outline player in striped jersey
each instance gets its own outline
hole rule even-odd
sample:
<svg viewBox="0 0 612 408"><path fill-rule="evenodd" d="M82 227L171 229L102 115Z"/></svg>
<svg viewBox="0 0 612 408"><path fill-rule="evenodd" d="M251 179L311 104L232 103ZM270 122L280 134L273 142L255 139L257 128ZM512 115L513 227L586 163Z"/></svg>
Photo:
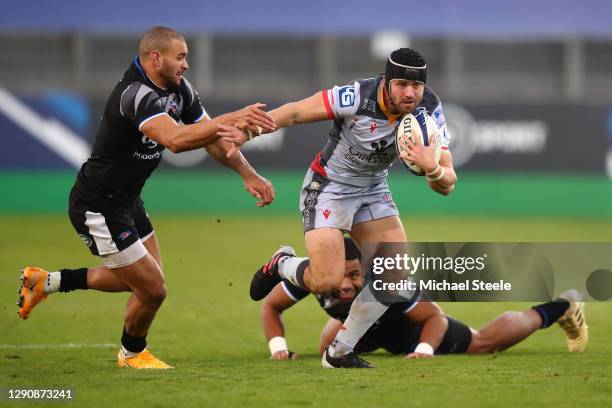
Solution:
<svg viewBox="0 0 612 408"><path fill-rule="evenodd" d="M50 293L87 289L109 292L129 291L133 293L126 307L118 361L120 367L156 369L171 368L168 364L154 357L146 348L146 338L156 313L167 296L159 244L140 195L145 183L159 164L165 147L176 153L205 147L213 158L241 175L248 191L258 199L257 206L265 206L273 201L274 191L270 182L256 173L241 154L227 155L230 145L219 138L218 128L221 124L242 126L251 125L274 130L274 121L262 109L265 105L257 104L211 119L203 107L197 92L183 76L188 67L186 41L179 33L167 27L155 27L144 34L139 46L139 53L112 92L107 102L90 158L83 164L69 198L69 215L74 228L93 255L100 256L103 265L89 268L65 269L51 273L36 267L26 267L23 272L18 304L20 318L27 319L35 306L47 298Z"/></svg>
<svg viewBox="0 0 612 408"><path fill-rule="evenodd" d="M561 294L557 300L541 304L523 311L505 312L479 330L473 329L445 314L439 306L417 293L408 301L395 303L373 324L355 346L355 353L366 353L381 348L391 353L404 355L408 358L429 358L435 355L464 353L471 354L491 353L504 350L522 341L539 329L549 327L556 322L565 330L569 352L583 352L588 342L588 328L584 316L584 305L575 289ZM345 273L339 289L324 295L313 293L320 307L330 317L321 334L319 351L322 355L338 332L347 318L353 301L363 286L364 280L359 250L349 237L344 239L345 251ZM285 336L285 327L281 316L283 312L311 294L283 279L266 297L261 308L261 322L269 347L272 360L285 360L297 358L297 354L289 350ZM291 247L285 247L286 252L292 252Z"/></svg>

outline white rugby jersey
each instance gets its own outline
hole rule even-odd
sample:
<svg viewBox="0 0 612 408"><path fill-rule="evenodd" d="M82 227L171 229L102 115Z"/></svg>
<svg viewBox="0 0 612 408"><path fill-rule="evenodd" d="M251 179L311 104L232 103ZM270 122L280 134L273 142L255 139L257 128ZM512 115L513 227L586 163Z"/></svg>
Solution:
<svg viewBox="0 0 612 408"><path fill-rule="evenodd" d="M389 114L384 105L382 84L383 76L373 78L356 80L351 84L344 86L336 86L323 92L323 97L328 117L334 121L329 134L328 142L312 163L311 167L314 172L335 182L363 187L375 185L385 180L389 168L397 157L395 145L395 132L398 122L399 116ZM450 140L440 100L434 92L426 86L422 101L417 109L424 108L428 114L432 116L438 126L440 141L443 149L448 149Z"/></svg>

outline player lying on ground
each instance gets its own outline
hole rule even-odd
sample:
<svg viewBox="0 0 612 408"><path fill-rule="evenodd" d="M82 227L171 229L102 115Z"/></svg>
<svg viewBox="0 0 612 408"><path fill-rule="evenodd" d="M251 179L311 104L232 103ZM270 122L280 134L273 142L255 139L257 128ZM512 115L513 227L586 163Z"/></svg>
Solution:
<svg viewBox="0 0 612 408"><path fill-rule="evenodd" d="M178 152L204 148L218 161L241 175L246 189L258 199L257 206L265 206L274 200L274 191L270 182L257 174L240 153L227 157L231 146L217 135L219 125L260 126L270 131L276 128L273 119L257 104L211 119L206 113L194 88L183 76L187 68L187 44L180 34L170 28L156 27L144 34L139 46L139 53L109 98L101 122L91 156L81 168L69 198L69 215L74 228L93 255L100 256L104 265L91 268L66 269L49 273L39 268L27 267L23 272L18 306L20 318L27 319L34 307L51 293L85 289L93 289L106 292L133 291L126 307L118 363L120 367L141 368L167 368L171 367L153 356L146 348L146 338L155 315L167 295L159 244L140 196L143 186L160 161L165 148Z"/></svg>
<svg viewBox="0 0 612 408"><path fill-rule="evenodd" d="M356 80L345 86L335 86L300 101L288 103L270 112L278 127L282 127L327 120L333 120L327 145L314 159L305 177L302 187L300 208L302 216L308 257L298 257L293 253L280 252L270 261L270 265L282 264L277 275L272 275L269 268L261 269L252 283L250 295L255 301L264 298L281 279L287 279L294 285L311 292L324 294L340 287L344 273L344 256L343 233L348 232L359 245L384 242L405 243L407 239L387 182L388 169L398 156L395 145L395 133L399 120L403 115L422 109L433 118L438 129L430 145L410 144L400 157L414 163L426 172L424 179L433 190L443 195L451 194L457 180L448 148L449 138L440 99L427 85L427 65L423 57L413 49L403 48L394 51L388 58L384 74L373 78ZM354 353L353 348L371 325L379 319L388 307L378 299L393 293L376 293L371 287L365 287L353 303L345 325L322 358L322 365L327 368L345 367L366 368L374 367ZM250 139L240 132L233 136L228 127L221 127L224 139L238 146ZM435 156L434 139L442 146L443 151L438 161ZM366 301L373 296L378 301ZM403 278L398 272L397 282Z"/></svg>
<svg viewBox="0 0 612 408"><path fill-rule="evenodd" d="M428 358L436 354L461 353L475 354L488 353L504 350L520 342L539 329L548 327L557 321L565 331L569 352L583 352L588 342L588 330L579 293L573 289L560 295L560 299L535 306L527 310L519 312L511 311L502 314L479 330L473 329L445 314L437 304L417 295L408 302L393 304L358 342L355 348L356 353L370 352L382 348L393 354L405 354L407 358ZM352 302L362 288L363 278L359 251L350 238L345 238L345 251L346 257L344 278L339 289L328 295L315 295L321 307L330 317L321 334L319 350L322 354L335 337L348 315ZM281 316L283 312L307 296L308 292L285 280L276 286L264 300L261 310L261 320L273 360L297 359L297 354L290 352L286 342L284 326ZM291 251L291 247L285 247L285 251Z"/></svg>

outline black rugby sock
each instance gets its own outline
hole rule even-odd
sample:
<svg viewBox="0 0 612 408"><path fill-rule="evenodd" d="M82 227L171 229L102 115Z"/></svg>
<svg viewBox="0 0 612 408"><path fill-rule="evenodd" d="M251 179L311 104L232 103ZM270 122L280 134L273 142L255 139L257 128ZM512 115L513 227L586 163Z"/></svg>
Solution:
<svg viewBox="0 0 612 408"><path fill-rule="evenodd" d="M87 268L79 268L77 269L61 269L60 272L61 275L59 291L62 292L67 292L79 289L88 289L87 284Z"/></svg>
<svg viewBox="0 0 612 408"><path fill-rule="evenodd" d="M300 287L305 290L309 290L305 284L304 281L304 276L305 270L308 266L309 264L309 260L304 260L303 262L298 265L296 272L296 278L298 282Z"/></svg>
<svg viewBox="0 0 612 408"><path fill-rule="evenodd" d="M570 305L568 301L564 299L559 298L551 302L546 303L531 307L541 316L543 322L541 328L546 328L550 326L558 320L566 311Z"/></svg>
<svg viewBox="0 0 612 408"><path fill-rule="evenodd" d="M124 325L121 341L122 346L128 351L134 353L139 353L143 351L146 347L146 339L147 335L141 336L142 337L134 336L128 334Z"/></svg>

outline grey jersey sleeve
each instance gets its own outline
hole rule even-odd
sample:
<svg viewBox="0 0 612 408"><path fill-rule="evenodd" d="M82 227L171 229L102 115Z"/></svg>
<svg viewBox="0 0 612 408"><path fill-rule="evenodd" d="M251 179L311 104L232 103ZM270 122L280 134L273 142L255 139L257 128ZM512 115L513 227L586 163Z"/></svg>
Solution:
<svg viewBox="0 0 612 408"><path fill-rule="evenodd" d="M448 130L446 120L443 111L441 100L429 87L426 87L421 105L425 107L427 113L431 116L438 127L441 147L447 150L451 140L451 136Z"/></svg>
<svg viewBox="0 0 612 408"><path fill-rule="evenodd" d="M202 105L199 95L191 83L184 79L181 88L185 102L185 107L183 110L181 117L181 121L186 124L190 124L198 122L204 118L207 114L207 113Z"/></svg>
<svg viewBox="0 0 612 408"><path fill-rule="evenodd" d="M356 114L360 104L360 83L356 81L351 84L343 86L334 86L333 88L323 91L323 96L328 116L331 119L343 118L353 116Z"/></svg>
<svg viewBox="0 0 612 408"><path fill-rule="evenodd" d="M120 104L120 114L131 121L139 130L145 122L153 118L166 113L161 103L159 94L148 86L138 82L134 82L127 87L121 95Z"/></svg>
<svg viewBox="0 0 612 408"><path fill-rule="evenodd" d="M448 150L450 143L451 139L451 135L448 129L444 115L442 105L440 102L431 114L431 116L434 120L438 127L439 131L440 142L442 149Z"/></svg>

